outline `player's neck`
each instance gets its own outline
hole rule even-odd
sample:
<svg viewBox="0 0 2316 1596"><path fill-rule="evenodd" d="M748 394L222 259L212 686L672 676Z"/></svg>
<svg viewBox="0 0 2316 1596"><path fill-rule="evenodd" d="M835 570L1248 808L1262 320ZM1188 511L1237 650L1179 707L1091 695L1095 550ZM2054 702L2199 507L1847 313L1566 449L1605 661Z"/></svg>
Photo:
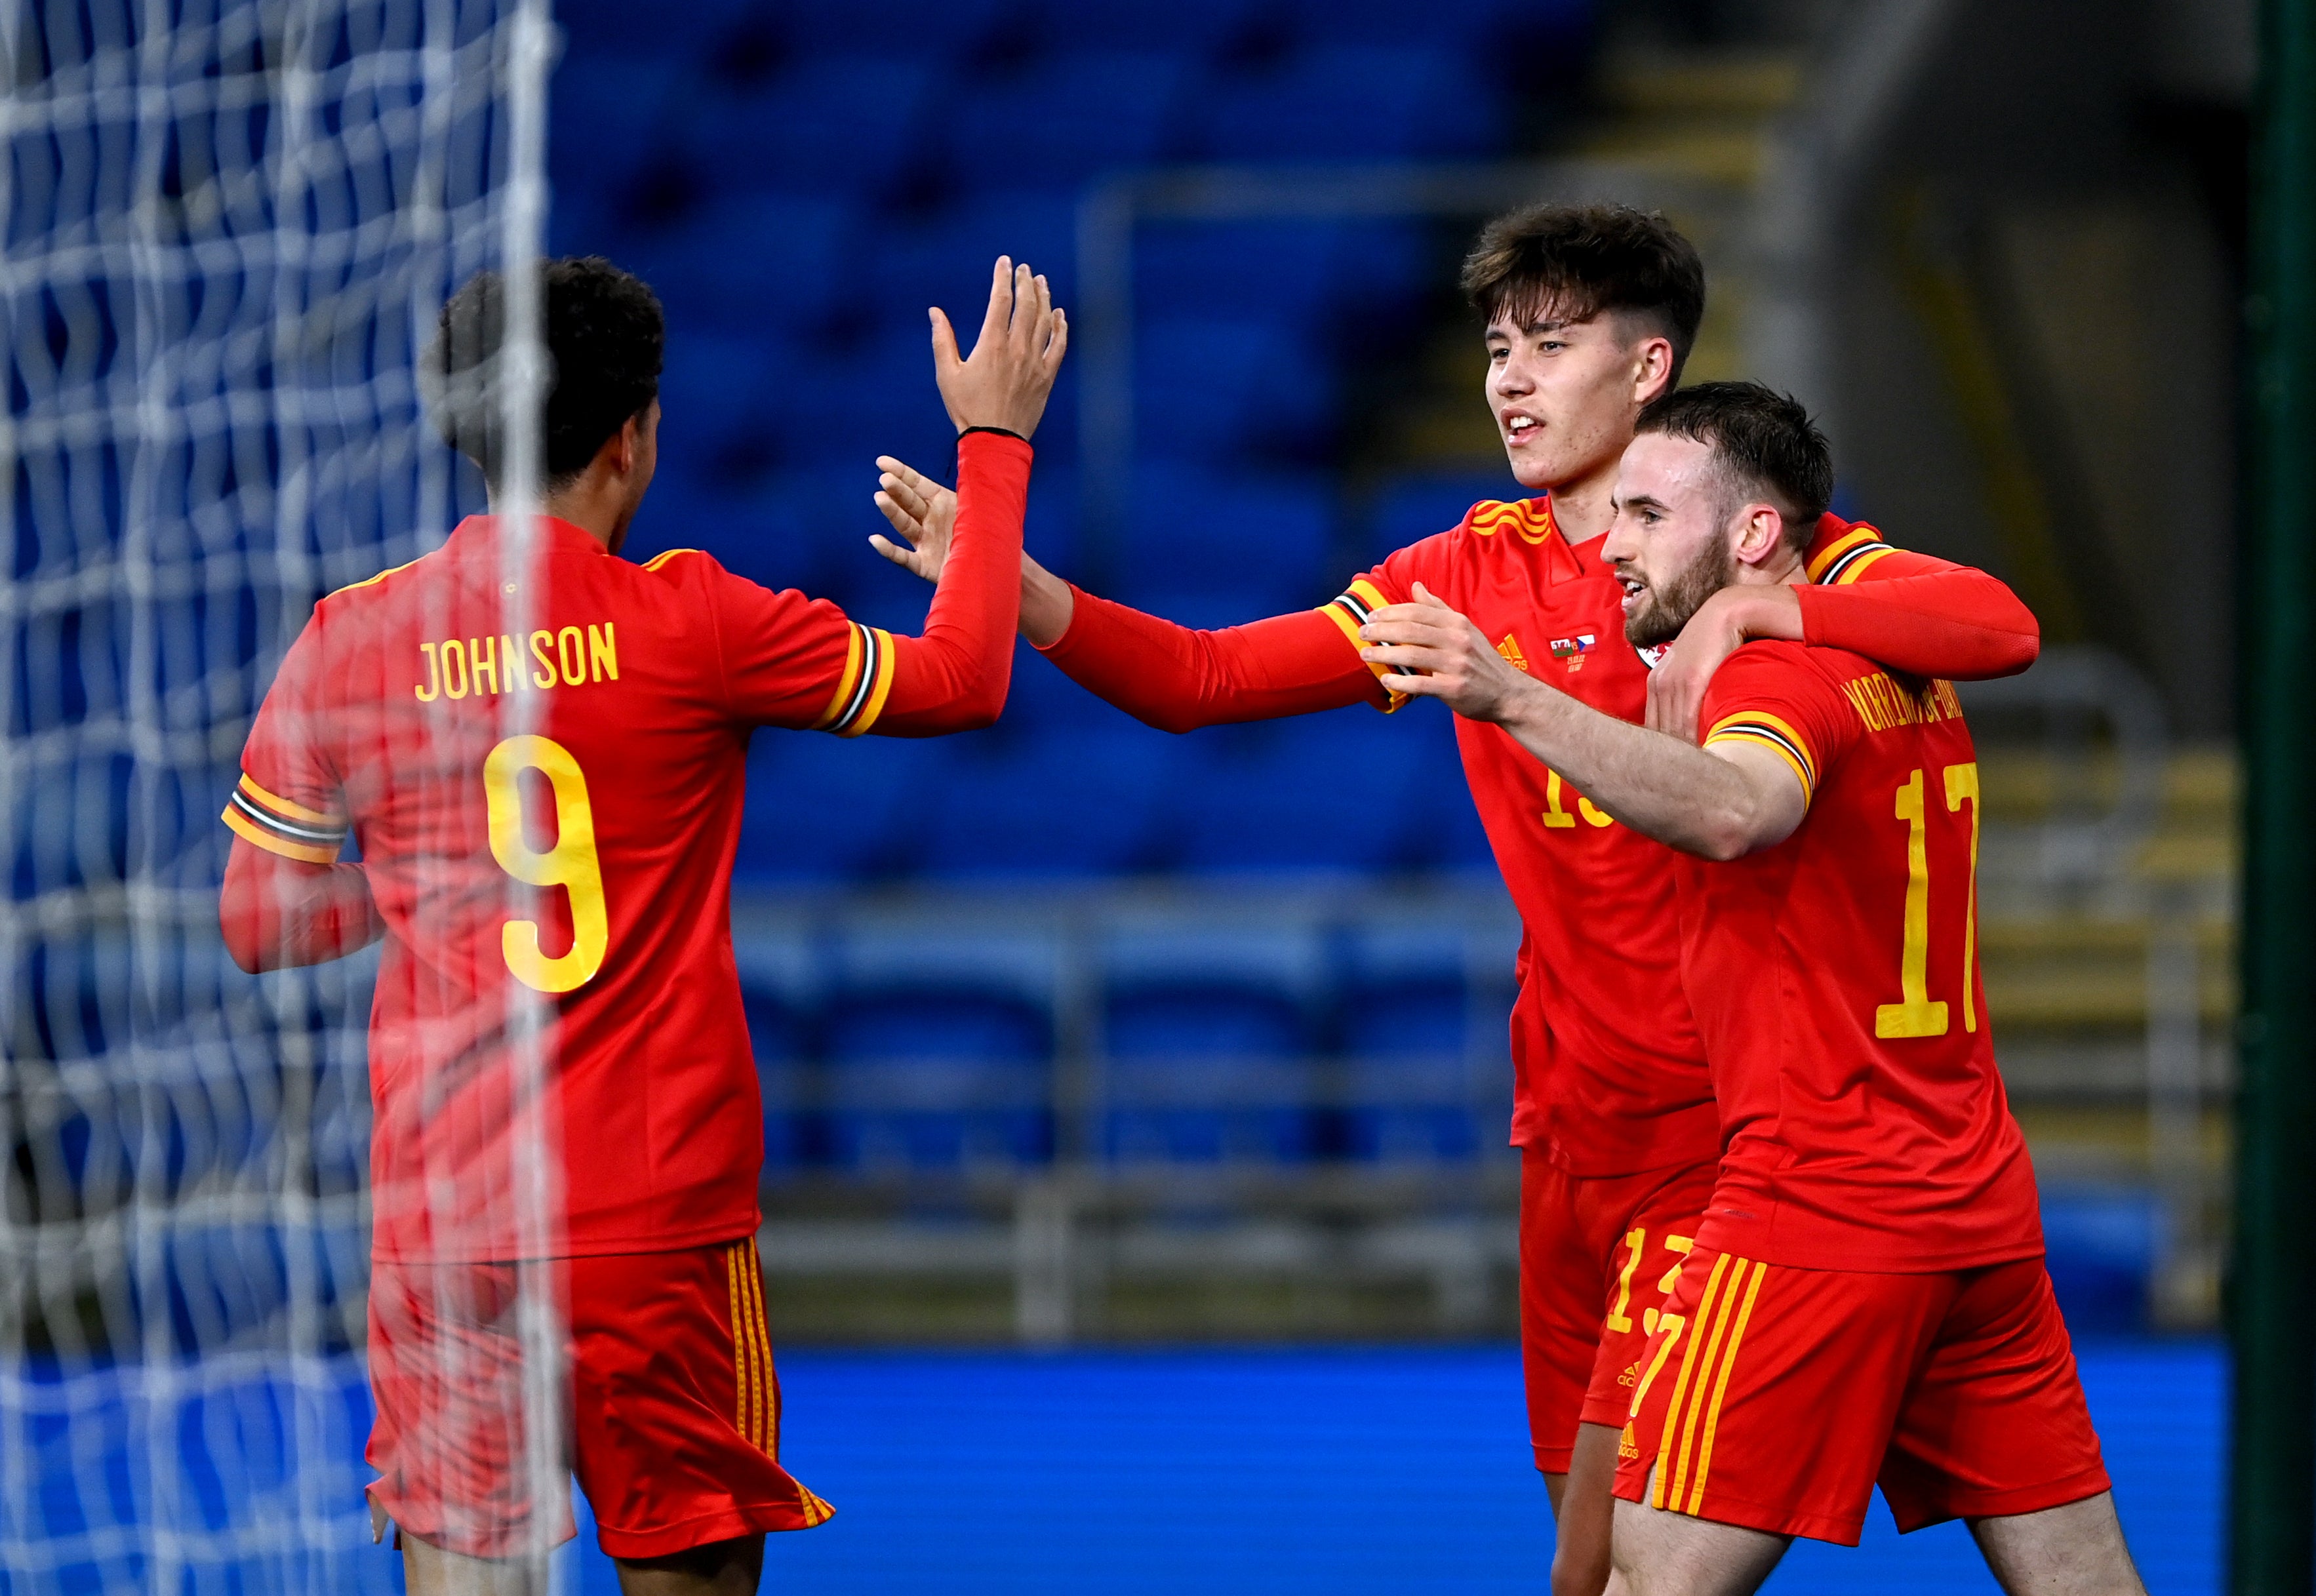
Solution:
<svg viewBox="0 0 2316 1596"><path fill-rule="evenodd" d="M569 489L544 496L539 503L539 513L582 530L608 552L615 550L631 516L622 497L610 495L583 477ZM498 495L489 495L488 506L494 516L501 512Z"/></svg>
<svg viewBox="0 0 2316 1596"><path fill-rule="evenodd" d="M1570 545L1581 544L1608 531L1614 514L1613 496L1619 457L1612 456L1601 468L1569 482L1552 486L1549 491L1554 521Z"/></svg>

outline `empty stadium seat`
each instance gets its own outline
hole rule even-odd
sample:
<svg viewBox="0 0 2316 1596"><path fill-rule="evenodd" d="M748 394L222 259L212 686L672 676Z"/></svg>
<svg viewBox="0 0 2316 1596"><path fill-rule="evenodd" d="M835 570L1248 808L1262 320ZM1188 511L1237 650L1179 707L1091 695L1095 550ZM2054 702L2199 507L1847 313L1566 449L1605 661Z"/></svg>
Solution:
<svg viewBox="0 0 2316 1596"><path fill-rule="evenodd" d="M1117 597L1189 624L1230 624L1324 602L1346 579L1331 560L1335 507L1332 484L1319 475L1223 476L1161 460L1142 463L1133 483L1127 545L1111 552Z"/></svg>
<svg viewBox="0 0 2316 1596"><path fill-rule="evenodd" d="M980 77L966 84L943 121L960 177L971 184L1010 188L1034 185L1072 192L1109 171L1154 163L1169 153L1168 137L1180 120L1191 64L1182 53L1151 50L1088 49L1044 56L1015 71Z"/></svg>
<svg viewBox="0 0 2316 1596"><path fill-rule="evenodd" d="M837 1166L872 1173L888 1170L949 1171L1044 1163L1052 1156L1051 1084L1055 950L1038 940L983 935L965 942L952 929L850 935L837 952L837 985L824 1007L821 1032L829 1072L829 1153Z"/></svg>
<svg viewBox="0 0 2316 1596"><path fill-rule="evenodd" d="M1500 1142L1510 1083L1506 1030L1513 992L1510 950L1474 948L1468 929L1458 923L1430 927L1420 923L1356 926L1345 933L1337 1044L1345 1060L1344 1146L1351 1158L1374 1162L1459 1163Z"/></svg>
<svg viewBox="0 0 2316 1596"><path fill-rule="evenodd" d="M1202 96L1193 136L1199 156L1218 161L1442 158L1480 156L1501 142L1502 112L1490 85L1449 50L1367 45L1322 45L1287 55L1273 70L1229 75L1214 83Z"/></svg>
<svg viewBox="0 0 2316 1596"><path fill-rule="evenodd" d="M619 263L651 282L669 317L671 358L708 334L763 340L773 334L792 338L825 322L839 307L862 291L850 269L865 227L856 208L838 199L728 192L711 196L678 223L663 229L630 231L632 241L618 252Z"/></svg>
<svg viewBox="0 0 2316 1596"><path fill-rule="evenodd" d="M1102 1146L1105 1156L1121 1163L1305 1162L1318 1146L1313 1064L1315 1007L1324 965L1315 932L1305 927L1187 935L1161 930L1120 935L1106 951L1108 972L1102 1023L1105 1061Z"/></svg>
<svg viewBox="0 0 2316 1596"><path fill-rule="evenodd" d="M1326 714L1209 735L1201 744L1207 754L1198 775L1198 801L1187 818L1180 863L1192 870L1336 868L1376 870L1398 867L1411 845L1404 795L1411 785L1406 738L1369 707L1355 706Z"/></svg>
<svg viewBox="0 0 2316 1596"><path fill-rule="evenodd" d="M762 81L727 89L703 84L672 129L667 152L714 190L833 195L857 201L890 191L910 162L919 157L931 129L926 120L942 71L937 59L860 52L797 55Z"/></svg>
<svg viewBox="0 0 2316 1596"><path fill-rule="evenodd" d="M1167 778L1179 764L1180 745L1159 733L1122 724L1096 730L1066 724L1048 731L1030 730L991 757L969 758L953 768L924 818L928 834L926 873L941 878L1113 874L1149 867L1159 847L1166 807L1189 800L1187 785ZM1020 661L1016 667L1020 675L1058 674L1040 662Z"/></svg>
<svg viewBox="0 0 2316 1596"><path fill-rule="evenodd" d="M1387 483L1354 519L1361 548L1371 562L1379 563L1390 553L1458 526L1475 502L1520 500L1533 495L1505 471L1481 473L1439 473L1400 477ZM1474 345L1474 381L1472 401L1475 414L1485 406L1478 385L1483 364L1476 339Z"/></svg>
<svg viewBox="0 0 2316 1596"><path fill-rule="evenodd" d="M1322 453L1334 436L1338 417L1334 362L1325 349L1298 336L1292 327L1269 322L1154 316L1137 326L1134 346L1136 453L1143 459L1222 466L1266 458L1313 458Z"/></svg>
<svg viewBox="0 0 2316 1596"><path fill-rule="evenodd" d="M922 839L913 834L904 812L915 794L935 789L938 770L950 755L940 741L868 736L844 740L818 732L769 730L759 732L752 743L744 818L735 874L766 880L829 880L891 875L913 868L922 854Z"/></svg>

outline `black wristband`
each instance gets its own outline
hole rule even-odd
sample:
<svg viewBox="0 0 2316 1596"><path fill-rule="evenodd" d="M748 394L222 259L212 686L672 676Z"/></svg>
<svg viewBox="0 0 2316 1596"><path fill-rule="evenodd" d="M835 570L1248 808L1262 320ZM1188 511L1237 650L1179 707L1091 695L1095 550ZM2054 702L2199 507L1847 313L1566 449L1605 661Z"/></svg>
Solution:
<svg viewBox="0 0 2316 1596"><path fill-rule="evenodd" d="M1029 441L1021 434L1006 428L989 425L975 425L964 428L958 434L959 438L975 433L992 433L1015 439L1026 443Z"/></svg>

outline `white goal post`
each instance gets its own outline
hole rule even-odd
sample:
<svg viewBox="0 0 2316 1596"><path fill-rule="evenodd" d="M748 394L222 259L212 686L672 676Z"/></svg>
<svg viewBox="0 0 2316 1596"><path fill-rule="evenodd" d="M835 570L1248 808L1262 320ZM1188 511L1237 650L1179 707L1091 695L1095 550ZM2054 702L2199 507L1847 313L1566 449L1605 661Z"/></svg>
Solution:
<svg viewBox="0 0 2316 1596"><path fill-rule="evenodd" d="M0 0L0 292L9 385L0 413L0 1587L13 1592L390 1590L394 1559L371 1547L361 1450L370 1415L362 1373L369 1098L362 1040L374 957L253 979L234 969L219 945L218 882L228 837L218 822L254 712L317 596L434 548L480 495L424 424L414 364L450 290L485 266L528 287L545 218L544 111L551 26L545 0ZM530 410L508 401L519 485Z"/></svg>

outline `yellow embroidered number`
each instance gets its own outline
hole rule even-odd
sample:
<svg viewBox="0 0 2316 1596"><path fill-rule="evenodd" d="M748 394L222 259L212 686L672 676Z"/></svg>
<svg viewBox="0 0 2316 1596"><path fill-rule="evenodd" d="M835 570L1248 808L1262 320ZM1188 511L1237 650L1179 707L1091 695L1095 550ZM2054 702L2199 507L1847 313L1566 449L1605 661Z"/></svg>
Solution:
<svg viewBox="0 0 2316 1596"><path fill-rule="evenodd" d="M1970 874L1966 904L1963 969L1963 1005L1966 1031L1976 1031L1973 976L1975 968L1975 922L1976 869L1979 850L1981 809L1979 771L1974 762L1946 767L1943 773L1947 810L1955 811L1965 799L1971 804Z"/></svg>
<svg viewBox="0 0 2316 1596"><path fill-rule="evenodd" d="M1546 776L1546 807L1540 815L1542 824L1548 829L1572 828L1576 825L1576 815L1570 814L1563 806L1562 797L1563 783L1559 772L1548 769ZM1578 795L1578 810L1587 824L1596 828L1607 827L1614 823L1613 816L1600 810L1581 795Z"/></svg>
<svg viewBox="0 0 2316 1596"><path fill-rule="evenodd" d="M1894 817L1908 824L1908 879L1903 908L1899 1002L1876 1006L1874 1034L1882 1039L1930 1038L1946 1035L1950 1026L1948 1003L1929 999L1928 976L1929 932L1928 809L1923 770L1917 769L1895 793ZM1975 1032L1976 1020L1973 980L1975 966L1975 881L1980 818L1978 767L1973 762L1944 768L1942 780L1946 810L1956 812L1966 799L1971 805L1971 838L1962 969L1965 1030Z"/></svg>
<svg viewBox="0 0 2316 1596"><path fill-rule="evenodd" d="M574 934L569 951L551 958L542 954L539 925L533 921L512 920L503 927L503 952L511 973L525 985L547 994L568 993L583 985L601 970L608 947L608 916L592 812L583 773L569 751L551 739L530 734L502 740L485 758L484 775L490 845L499 865L516 879L534 887L563 887L568 896ZM519 789L520 771L536 769L548 780L555 800L557 840L546 853L531 848L524 835Z"/></svg>
<svg viewBox="0 0 2316 1596"><path fill-rule="evenodd" d="M1631 1284L1643 1253L1646 1233L1644 1228L1635 1228L1626 1233L1624 1241L1629 1251L1619 1275L1617 1300L1607 1318L1606 1324L1609 1330L1619 1333L1629 1331L1633 1324L1624 1312L1629 1303Z"/></svg>

